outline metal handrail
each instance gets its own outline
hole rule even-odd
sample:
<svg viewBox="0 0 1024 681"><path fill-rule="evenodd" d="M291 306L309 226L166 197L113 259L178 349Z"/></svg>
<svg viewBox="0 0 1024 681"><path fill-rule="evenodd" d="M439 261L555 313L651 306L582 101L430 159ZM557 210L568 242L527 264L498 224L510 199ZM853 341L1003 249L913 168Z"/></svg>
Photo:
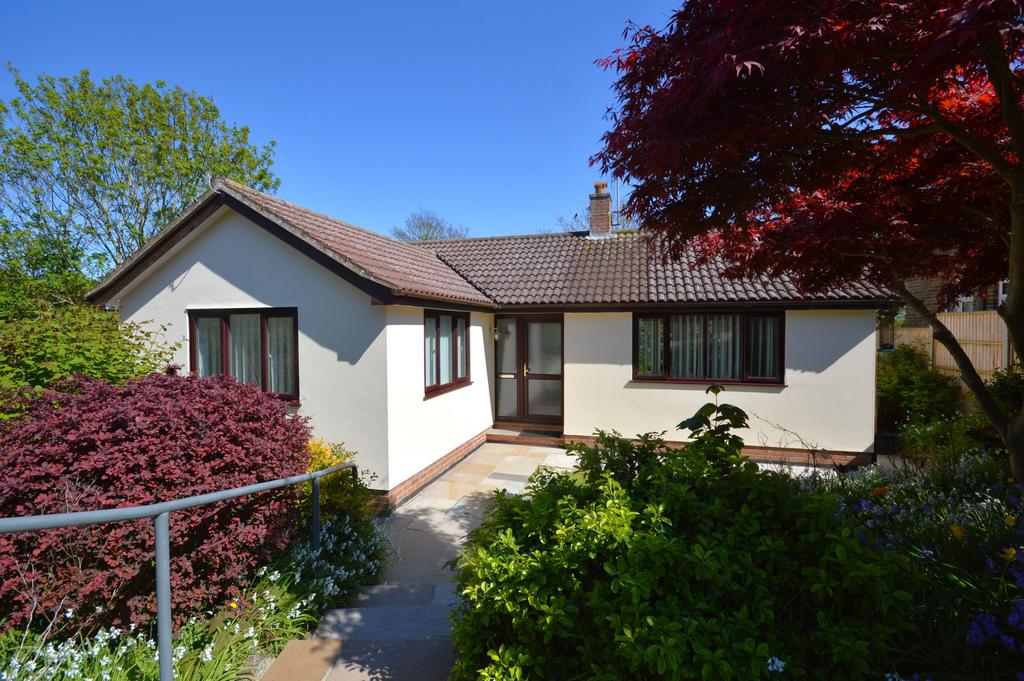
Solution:
<svg viewBox="0 0 1024 681"><path fill-rule="evenodd" d="M161 681L173 681L172 632L172 613L170 583L170 547L169 514L174 511L211 504L247 495L281 488L312 480L312 543L314 549L319 549L321 541L320 478L349 468L358 478L358 469L354 463L345 463L310 473L160 503L120 508L18 517L0 518L0 534L111 523L150 518L154 519L158 645L160 676Z"/></svg>

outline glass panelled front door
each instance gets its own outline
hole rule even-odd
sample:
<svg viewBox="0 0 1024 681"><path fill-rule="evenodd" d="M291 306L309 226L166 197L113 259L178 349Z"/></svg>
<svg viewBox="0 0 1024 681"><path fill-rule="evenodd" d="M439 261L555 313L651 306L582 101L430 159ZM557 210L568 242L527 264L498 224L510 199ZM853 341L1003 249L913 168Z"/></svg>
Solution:
<svg viewBox="0 0 1024 681"><path fill-rule="evenodd" d="M560 422L562 417L562 317L548 316L544 317L500 317L496 319L496 418L520 421Z"/></svg>

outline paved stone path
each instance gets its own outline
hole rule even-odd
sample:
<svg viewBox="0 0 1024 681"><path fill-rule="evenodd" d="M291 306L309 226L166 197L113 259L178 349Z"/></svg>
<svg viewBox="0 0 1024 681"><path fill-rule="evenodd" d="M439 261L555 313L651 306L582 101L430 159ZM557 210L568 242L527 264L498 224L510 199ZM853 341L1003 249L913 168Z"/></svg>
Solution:
<svg viewBox="0 0 1024 681"><path fill-rule="evenodd" d="M326 612L316 632L317 639L341 639L341 650L326 676L326 681L444 681L455 657L450 640L449 612L459 604L448 563L455 558L468 532L478 526L497 489L521 493L529 476L541 465L570 468L576 461L559 448L539 447L486 443L390 515L386 522L397 556L386 571L384 584L362 590L352 607Z"/></svg>

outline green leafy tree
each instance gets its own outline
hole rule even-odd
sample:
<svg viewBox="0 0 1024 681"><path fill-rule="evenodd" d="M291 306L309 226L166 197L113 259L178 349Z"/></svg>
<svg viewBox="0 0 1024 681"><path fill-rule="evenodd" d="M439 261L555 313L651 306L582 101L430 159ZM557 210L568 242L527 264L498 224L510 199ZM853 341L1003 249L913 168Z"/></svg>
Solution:
<svg viewBox="0 0 1024 681"><path fill-rule="evenodd" d="M77 374L100 379L113 384L122 384L132 377L146 374L164 367L171 360L173 348L165 342L159 330L148 329L136 324L120 322L114 313L79 304L55 306L43 305L34 317L0 323L0 391L44 388L58 380ZM0 414L12 405L0 404Z"/></svg>
<svg viewBox="0 0 1024 681"><path fill-rule="evenodd" d="M121 75L95 82L85 70L72 77L40 76L33 85L10 66L18 96L0 104L0 236L4 248L0 263L8 268L19 268L36 278L79 271L96 278L125 260L168 220L205 191L212 176L224 176L264 191L273 191L280 183L271 171L275 142L260 146L249 143L249 127L227 124L211 99L161 81L139 85Z"/></svg>
<svg viewBox="0 0 1024 681"><path fill-rule="evenodd" d="M406 218L404 227L392 227L392 237L402 241L428 241L464 238L468 236L468 229L464 226L452 224L431 210L421 210L411 214Z"/></svg>

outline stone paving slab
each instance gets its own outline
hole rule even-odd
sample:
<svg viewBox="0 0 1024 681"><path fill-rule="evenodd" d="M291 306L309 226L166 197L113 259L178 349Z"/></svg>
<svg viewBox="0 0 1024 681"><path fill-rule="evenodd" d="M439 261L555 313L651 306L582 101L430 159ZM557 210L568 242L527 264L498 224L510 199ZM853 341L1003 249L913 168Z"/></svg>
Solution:
<svg viewBox="0 0 1024 681"><path fill-rule="evenodd" d="M362 642L346 642L339 657L326 677L325 681L445 681L455 660L454 648L449 638L429 641Z"/></svg>
<svg viewBox="0 0 1024 681"><path fill-rule="evenodd" d="M424 640L449 637L450 631L450 605L428 605L349 608L328 611L322 617L315 633L315 638L349 641L393 641Z"/></svg>
<svg viewBox="0 0 1024 681"><path fill-rule="evenodd" d="M340 655L342 648L342 641L336 640L301 639L289 641L281 653L262 677L261 681L322 681Z"/></svg>

